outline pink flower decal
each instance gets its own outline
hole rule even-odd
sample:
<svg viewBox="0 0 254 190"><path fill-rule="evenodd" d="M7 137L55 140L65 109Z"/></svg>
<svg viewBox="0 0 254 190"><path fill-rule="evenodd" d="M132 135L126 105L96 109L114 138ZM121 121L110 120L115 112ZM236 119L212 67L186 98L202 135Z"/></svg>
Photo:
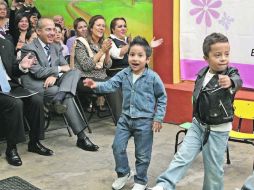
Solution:
<svg viewBox="0 0 254 190"><path fill-rule="evenodd" d="M196 23L200 25L204 17L206 27L211 27L212 23L212 18L218 19L220 15L221 14L214 9L221 7L222 3L222 1L220 0L191 0L191 1L193 5L198 6L195 8L191 9L189 13L193 16L196 15L197 15L196 19Z"/></svg>

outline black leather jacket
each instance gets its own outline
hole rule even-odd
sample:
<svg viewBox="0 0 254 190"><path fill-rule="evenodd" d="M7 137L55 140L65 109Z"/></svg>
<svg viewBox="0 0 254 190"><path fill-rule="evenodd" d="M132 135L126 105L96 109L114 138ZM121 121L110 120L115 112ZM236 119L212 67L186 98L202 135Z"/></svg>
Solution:
<svg viewBox="0 0 254 190"><path fill-rule="evenodd" d="M234 97L236 92L242 85L242 79L241 81L237 68L229 67L224 71L220 74L228 75L232 82L232 87L228 89L221 88L218 83L218 74L214 75L212 78L204 88L202 88L204 79L206 74L210 67L206 67L199 71L197 78L195 82L195 86L193 94L193 116L200 122L204 124L211 125L216 125L232 121L234 113L233 105Z"/></svg>

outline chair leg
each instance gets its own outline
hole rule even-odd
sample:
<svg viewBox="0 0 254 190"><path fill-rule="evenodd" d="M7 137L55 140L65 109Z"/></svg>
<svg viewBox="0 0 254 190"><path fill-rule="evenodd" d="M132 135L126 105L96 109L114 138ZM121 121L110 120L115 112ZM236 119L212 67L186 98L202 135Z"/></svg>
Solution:
<svg viewBox="0 0 254 190"><path fill-rule="evenodd" d="M88 130L89 133L92 133L92 131L90 127L87 119L85 115L85 113L80 100L78 96L79 95L74 96L76 97L77 103L75 101L74 103L77 107L80 114L84 122L86 123Z"/></svg>
<svg viewBox="0 0 254 190"><path fill-rule="evenodd" d="M227 151L226 149L227 153L227 164L231 164L229 152L229 145L227 145Z"/></svg>
<svg viewBox="0 0 254 190"><path fill-rule="evenodd" d="M175 152L174 153L178 152L177 151L178 145L182 143L182 140L180 143L178 142L179 136L181 133L185 133L186 135L187 130L183 129L185 130L182 130L178 131L176 135L175 146Z"/></svg>
<svg viewBox="0 0 254 190"><path fill-rule="evenodd" d="M50 112L47 108L47 107L44 106L44 111L45 121L44 130L46 131L48 128L50 124L50 122L52 118L52 116Z"/></svg>
<svg viewBox="0 0 254 190"><path fill-rule="evenodd" d="M69 135L69 137L72 137L72 135L69 124L64 114L62 114L64 121L67 127L66 127L68 131Z"/></svg>
<svg viewBox="0 0 254 190"><path fill-rule="evenodd" d="M113 122L115 125L116 127L117 123L116 118L114 116L112 109L106 96L105 94L104 97L108 106L109 110L110 111Z"/></svg>

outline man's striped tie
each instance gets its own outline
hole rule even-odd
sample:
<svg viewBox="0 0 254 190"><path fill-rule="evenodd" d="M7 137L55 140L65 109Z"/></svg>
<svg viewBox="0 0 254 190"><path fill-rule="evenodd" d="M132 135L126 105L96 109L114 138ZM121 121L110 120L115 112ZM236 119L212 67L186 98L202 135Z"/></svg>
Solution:
<svg viewBox="0 0 254 190"><path fill-rule="evenodd" d="M51 62L50 49L49 45L47 45L44 47L47 52L47 57L49 65L50 66L51 66Z"/></svg>

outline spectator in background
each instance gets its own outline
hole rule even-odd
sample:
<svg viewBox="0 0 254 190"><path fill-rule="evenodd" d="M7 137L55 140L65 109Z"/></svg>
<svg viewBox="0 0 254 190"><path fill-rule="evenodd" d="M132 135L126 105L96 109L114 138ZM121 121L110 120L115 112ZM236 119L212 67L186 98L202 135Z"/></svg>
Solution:
<svg viewBox="0 0 254 190"><path fill-rule="evenodd" d="M70 34L69 30L65 27L64 19L63 16L59 15L55 15L53 18L54 23L60 24L63 30L62 29L63 37L63 41L65 45L66 43L66 42L70 35L69 32Z"/></svg>
<svg viewBox="0 0 254 190"><path fill-rule="evenodd" d="M37 38L37 34L35 30L34 29L30 29L26 32L25 39L25 44L29 44L30 43L36 38ZM18 50L17 53L16 59L19 60L21 59L21 50Z"/></svg>
<svg viewBox="0 0 254 190"><path fill-rule="evenodd" d="M15 15L15 11L17 7L17 5L16 1L13 1L11 7L9 22L9 32L12 36L13 38L13 43L15 47L16 51L20 50L25 43L25 36L27 31L30 27L30 24L29 19L26 13L24 13L20 12L20 13Z"/></svg>
<svg viewBox="0 0 254 190"><path fill-rule="evenodd" d="M1 0L0 3L0 33L3 37L4 38L5 38L8 32L9 28L9 19L7 18L7 14L8 6L6 2Z"/></svg>
<svg viewBox="0 0 254 190"><path fill-rule="evenodd" d="M82 80L87 77L92 78L97 81L100 80L105 81L107 77L106 70L111 67L112 62L110 58L109 51L111 47L111 40L109 39L104 40L105 25L105 20L103 16L99 15L94 15L89 21L88 29L87 38L81 37L76 38L76 44L74 56L74 63L76 68L81 71L81 75L82 79L78 83L78 92L93 93L91 89L87 87L84 87ZM100 96L97 100L97 105L100 110L104 112L104 98ZM108 101L114 98L110 95L111 94L107 95Z"/></svg>
<svg viewBox="0 0 254 190"><path fill-rule="evenodd" d="M67 47L63 42L62 39L62 34L63 36L62 32L62 28L60 24L55 24L56 32L56 33L54 41L55 43L60 45L62 49L62 53L65 58L67 55L69 55L69 51Z"/></svg>
<svg viewBox="0 0 254 190"><path fill-rule="evenodd" d="M0 121L1 134L4 130L5 137L7 142L6 157L7 160L10 165L18 166L22 165L22 161L18 153L16 145L21 142L25 141L24 116L25 115L30 127L29 136L28 151L31 152L46 156L50 156L53 155L53 151L43 146L40 142L40 140L44 139L44 123L45 125L44 110L43 97L37 94L24 98L16 98L3 94L3 92L7 93L10 89L13 94L16 91L23 92L24 90L22 86L20 85L17 77L26 73L28 68L30 68L35 62L35 58L30 58L30 55L28 55L21 60L19 64L16 62L14 54L14 48L10 41L4 39L0 39L0 67L5 69L3 70L1 69L0 94ZM8 89L6 89L2 83L6 79ZM6 75L5 79L3 78L4 74Z"/></svg>
<svg viewBox="0 0 254 190"><path fill-rule="evenodd" d="M30 13L29 18L30 26L34 29L36 29L36 27L39 17L38 19L38 14L35 12L31 14Z"/></svg>
<svg viewBox="0 0 254 190"><path fill-rule="evenodd" d="M29 18L31 15L35 15L36 14L38 19L41 18L41 15L39 11L34 5L34 0L25 0L24 3L22 3L22 4L18 10L16 10L16 14L22 13L26 13ZM19 2L17 1L21 2L20 0L12 0L17 2Z"/></svg>
<svg viewBox="0 0 254 190"><path fill-rule="evenodd" d="M73 45L74 42L77 37L82 37L86 38L87 34L87 23L83 18L79 17L80 18L76 18L73 23L73 27L75 31L76 35L72 37L67 40L66 44L69 50L69 52L71 52Z"/></svg>
<svg viewBox="0 0 254 190"><path fill-rule="evenodd" d="M55 112L64 114L68 123L72 129L74 134L77 135L77 141L76 145L83 150L92 151L96 151L100 148L91 142L89 138L86 135L84 130L87 126L75 102L74 97L76 93L77 82L78 82L80 78L79 71L75 70L71 70L68 64L61 53L61 48L54 43L55 34L55 25L52 19L46 18L41 18L38 22L36 30L38 38L33 40L30 44L25 45L22 49L22 57L30 52L35 56L37 60L35 65L32 66L29 70L29 74L22 77L22 82L25 87L31 90L39 91L39 94L43 95L45 101L51 110L55 111Z"/></svg>

